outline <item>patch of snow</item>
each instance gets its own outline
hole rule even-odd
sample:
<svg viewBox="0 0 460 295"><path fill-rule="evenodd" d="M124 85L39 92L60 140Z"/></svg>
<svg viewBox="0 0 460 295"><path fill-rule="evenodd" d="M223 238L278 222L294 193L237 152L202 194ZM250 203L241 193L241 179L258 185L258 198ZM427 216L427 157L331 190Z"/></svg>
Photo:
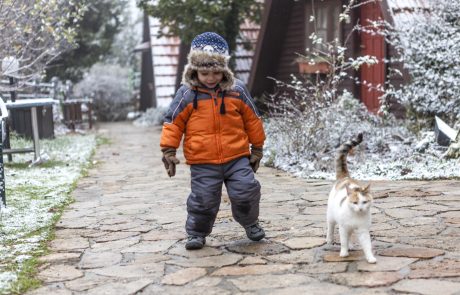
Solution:
<svg viewBox="0 0 460 295"><path fill-rule="evenodd" d="M96 145L96 138L94 134L81 135L77 134L70 134L66 136L58 136L54 139L41 141L42 149L45 154L49 155L48 163L43 163L35 166L22 168L18 166L9 166L5 168L6 195L7 207L0 210L0 246L0 286L0 293L7 292L9 287L17 278L17 274L25 261L38 251L41 241L45 240L49 233L42 230L40 235L31 235L31 233L37 232L51 224L56 213L52 209L63 205L69 202L69 193L73 183L80 177L82 169L87 164ZM13 158L14 163L31 163L32 154L15 154ZM17 148L31 146L31 142L22 139L18 139L11 143ZM11 267L15 267L15 271L11 271Z"/></svg>
<svg viewBox="0 0 460 295"><path fill-rule="evenodd" d="M160 108L151 108L146 110L140 117L133 121L133 125L143 127L154 126L159 126L163 124L163 119L165 114L167 110L167 108L163 108L159 107Z"/></svg>

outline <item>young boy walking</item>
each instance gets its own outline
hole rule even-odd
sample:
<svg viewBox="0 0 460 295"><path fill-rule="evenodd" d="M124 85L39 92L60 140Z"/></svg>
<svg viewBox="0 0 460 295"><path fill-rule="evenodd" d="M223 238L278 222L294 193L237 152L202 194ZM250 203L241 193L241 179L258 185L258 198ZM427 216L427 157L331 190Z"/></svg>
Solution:
<svg viewBox="0 0 460 295"><path fill-rule="evenodd" d="M229 55L227 42L217 33L207 32L195 37L192 42L187 64L184 69L182 85L176 94L165 117L160 144L163 155L162 159L169 177L175 176L176 164L180 163L176 156L176 150L179 146L183 136L185 136L183 145L184 155L191 170L191 192L187 201L188 216L185 227L188 237L185 247L190 250L202 248L206 242L205 237L211 233L221 201L222 183L226 185L234 219L243 226L249 239L257 242L266 236L258 221L261 184L254 177L263 154L263 146L265 138L262 121L253 101L244 84L235 78L228 66Z"/></svg>

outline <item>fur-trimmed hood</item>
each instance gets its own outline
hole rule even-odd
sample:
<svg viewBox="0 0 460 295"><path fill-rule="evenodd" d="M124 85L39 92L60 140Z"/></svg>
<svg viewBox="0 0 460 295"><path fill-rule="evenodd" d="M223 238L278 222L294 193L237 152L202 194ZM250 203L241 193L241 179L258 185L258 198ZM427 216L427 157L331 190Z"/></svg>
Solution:
<svg viewBox="0 0 460 295"><path fill-rule="evenodd" d="M228 66L228 63L230 56L206 51L196 50L192 50L188 56L188 62L184 69L182 80L182 84L186 85L192 88L195 87L202 86L198 79L197 71L199 70L214 71L223 73L223 78L219 85L221 89L227 91L231 90L235 83L234 75Z"/></svg>

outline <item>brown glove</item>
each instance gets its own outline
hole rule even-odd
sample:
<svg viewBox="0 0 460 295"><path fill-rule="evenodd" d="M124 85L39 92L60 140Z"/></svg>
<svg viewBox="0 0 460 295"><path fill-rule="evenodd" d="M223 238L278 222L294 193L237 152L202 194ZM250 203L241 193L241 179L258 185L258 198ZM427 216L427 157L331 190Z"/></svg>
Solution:
<svg viewBox="0 0 460 295"><path fill-rule="evenodd" d="M162 161L163 161L166 170L169 177L173 177L175 175L176 171L176 164L179 164L180 162L176 157L176 149L170 147L166 147L161 149L163 153Z"/></svg>
<svg viewBox="0 0 460 295"><path fill-rule="evenodd" d="M258 147L252 146L251 149L251 153L249 161L254 173L258 170L260 162L263 156L263 147Z"/></svg>

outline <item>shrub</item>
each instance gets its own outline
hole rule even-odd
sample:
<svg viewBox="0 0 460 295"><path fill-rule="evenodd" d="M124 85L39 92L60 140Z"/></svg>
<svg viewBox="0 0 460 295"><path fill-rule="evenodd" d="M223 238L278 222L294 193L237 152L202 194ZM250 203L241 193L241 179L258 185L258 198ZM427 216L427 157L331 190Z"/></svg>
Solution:
<svg viewBox="0 0 460 295"><path fill-rule="evenodd" d="M93 109L98 119L102 121L116 121L126 119L128 113L134 110L134 104L131 100L131 94L129 86L129 77L128 79L129 70L118 65L114 65L98 63L93 66L83 80L76 85L74 91L77 96L87 96L93 98Z"/></svg>

